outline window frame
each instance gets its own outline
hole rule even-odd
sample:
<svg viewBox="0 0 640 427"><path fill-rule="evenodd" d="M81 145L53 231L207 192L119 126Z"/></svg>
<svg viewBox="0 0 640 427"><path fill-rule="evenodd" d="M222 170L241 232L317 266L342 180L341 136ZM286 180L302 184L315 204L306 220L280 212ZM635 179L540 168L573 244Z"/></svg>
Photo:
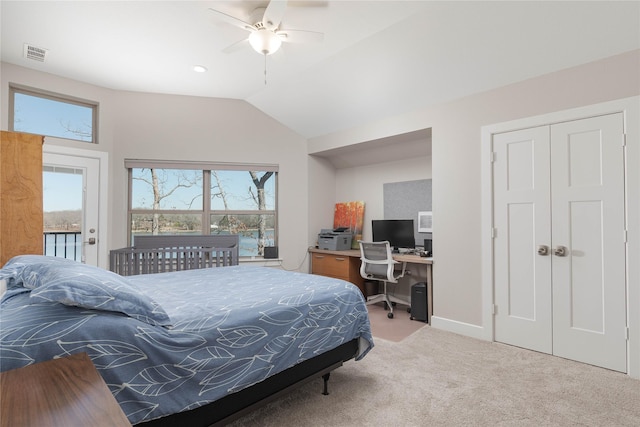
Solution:
<svg viewBox="0 0 640 427"><path fill-rule="evenodd" d="M44 90L16 84L10 82L9 87L9 121L8 126L10 131L15 131L14 127L15 113L15 96L18 94L54 101L67 104L89 108L92 112L91 135L91 141L53 135L43 135L45 136L79 142L86 144L98 144L98 129L99 103L97 102L67 95Z"/></svg>
<svg viewBox="0 0 640 427"><path fill-rule="evenodd" d="M127 171L127 242L132 242L132 216L138 214L147 214L154 213L172 215L201 215L201 235L211 235L211 215L254 215L262 213L268 215L273 215L274 224L273 237L273 245L277 247L279 230L278 221L278 179L279 169L278 165L268 164L234 163L215 162L179 161L131 159L125 159L125 167ZM142 168L190 170L202 171L202 194L203 198L202 209L196 210L172 209L133 209L133 169L144 169ZM235 209L225 210L215 210L211 208L211 170L226 170L243 171L274 172L274 208L265 210L239 210ZM240 256L240 259L248 259L265 256L257 254L248 256Z"/></svg>

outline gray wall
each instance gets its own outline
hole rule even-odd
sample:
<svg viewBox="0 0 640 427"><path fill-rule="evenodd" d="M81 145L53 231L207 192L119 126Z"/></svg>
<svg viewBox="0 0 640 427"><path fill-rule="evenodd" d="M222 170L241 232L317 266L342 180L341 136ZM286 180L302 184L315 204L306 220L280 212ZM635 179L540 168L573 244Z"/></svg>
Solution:
<svg viewBox="0 0 640 427"><path fill-rule="evenodd" d="M417 247L422 245L425 238L431 237L431 233L422 233L418 232L418 212L432 210L432 180L428 179L421 180L387 183L383 184L384 212L384 219L412 219L414 222L414 233Z"/></svg>

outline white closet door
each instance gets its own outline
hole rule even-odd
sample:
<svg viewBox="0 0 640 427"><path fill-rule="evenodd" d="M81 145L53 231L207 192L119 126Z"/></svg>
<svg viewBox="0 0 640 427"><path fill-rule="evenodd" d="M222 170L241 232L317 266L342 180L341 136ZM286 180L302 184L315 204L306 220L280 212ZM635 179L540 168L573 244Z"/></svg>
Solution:
<svg viewBox="0 0 640 427"><path fill-rule="evenodd" d="M623 114L614 114L559 124L551 126L551 169L552 243L554 250L564 250L564 254L553 254L553 354L611 369L626 372L626 346L624 204Z"/></svg>
<svg viewBox="0 0 640 427"><path fill-rule="evenodd" d="M495 340L619 371L626 372L626 253L625 240L623 118L621 113L597 117L494 135L494 223L496 231L494 242L494 263Z"/></svg>
<svg viewBox="0 0 640 427"><path fill-rule="evenodd" d="M501 134L494 135L494 221L496 232L494 243L495 274L494 278L495 328L495 340L502 342L547 353L552 353L551 263L549 254L538 255L538 245L549 247L551 241L550 200L549 127L545 126Z"/></svg>

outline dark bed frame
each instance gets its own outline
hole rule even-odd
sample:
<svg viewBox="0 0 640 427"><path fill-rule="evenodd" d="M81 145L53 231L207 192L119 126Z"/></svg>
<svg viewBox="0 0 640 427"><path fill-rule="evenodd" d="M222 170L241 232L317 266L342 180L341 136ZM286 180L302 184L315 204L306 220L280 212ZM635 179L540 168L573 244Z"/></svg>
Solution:
<svg viewBox="0 0 640 427"><path fill-rule="evenodd" d="M223 426L276 399L296 388L321 376L324 381L322 394L328 395L328 381L331 372L347 361L355 357L358 346L358 340L354 339L316 357L309 359L238 392L231 394L211 403L195 409L170 415L150 421L138 424L142 427L173 427L179 425L187 425L191 427Z"/></svg>
<svg viewBox="0 0 640 427"><path fill-rule="evenodd" d="M320 355L297 364L254 385L198 408L166 416L138 424L142 427L173 427L177 425L187 425L191 427L222 426L227 424L289 392L293 389L322 376L324 381L323 394L328 394L328 382L331 371L339 367L345 362L355 357L358 349L358 339L354 339ZM239 237L235 235L175 236L135 236L134 247L112 250L110 254L110 269L118 274L127 275L223 266L238 264L238 251Z"/></svg>

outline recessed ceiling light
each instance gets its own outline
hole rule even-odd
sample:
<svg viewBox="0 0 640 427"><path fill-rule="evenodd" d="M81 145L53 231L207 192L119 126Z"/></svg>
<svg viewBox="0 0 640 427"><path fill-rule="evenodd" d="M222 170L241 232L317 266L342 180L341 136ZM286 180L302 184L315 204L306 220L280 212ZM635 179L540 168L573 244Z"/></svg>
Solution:
<svg viewBox="0 0 640 427"><path fill-rule="evenodd" d="M203 73L207 71L207 68L201 65L196 65L193 67L193 71L200 73Z"/></svg>

